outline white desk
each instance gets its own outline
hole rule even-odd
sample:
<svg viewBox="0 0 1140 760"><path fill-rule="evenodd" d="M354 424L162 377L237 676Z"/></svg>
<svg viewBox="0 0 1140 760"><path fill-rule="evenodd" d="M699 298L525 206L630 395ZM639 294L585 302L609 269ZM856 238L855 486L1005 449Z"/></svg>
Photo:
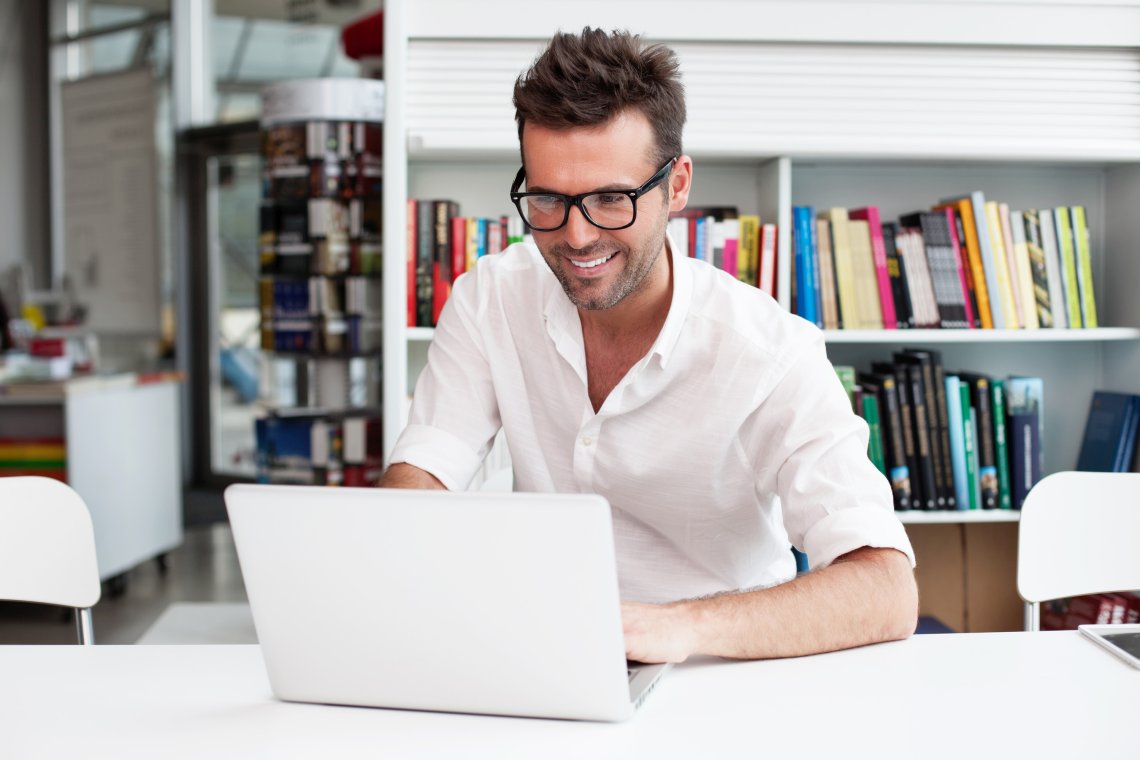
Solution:
<svg viewBox="0 0 1140 760"><path fill-rule="evenodd" d="M877 758L1008 757L1137 757L1136 715L1140 702L1140 673L1072 632L939 635L915 637L907 641L794 660L738 663L703 658L669 672L635 718L621 725L455 715L282 703L272 698L257 646L0 647L0 755L11 760L40 757L191 758L381 757L478 758L674 758L741 757L758 758L873 757Z"/></svg>

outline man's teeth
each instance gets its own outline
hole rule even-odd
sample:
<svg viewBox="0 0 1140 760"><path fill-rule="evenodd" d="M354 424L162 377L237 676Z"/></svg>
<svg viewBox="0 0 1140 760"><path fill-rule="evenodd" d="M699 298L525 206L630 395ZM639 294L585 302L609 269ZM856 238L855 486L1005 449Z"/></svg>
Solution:
<svg viewBox="0 0 1140 760"><path fill-rule="evenodd" d="M609 255L585 262L581 262L572 260L573 265L580 268L592 268L601 265L610 259L615 254L609 254Z"/></svg>

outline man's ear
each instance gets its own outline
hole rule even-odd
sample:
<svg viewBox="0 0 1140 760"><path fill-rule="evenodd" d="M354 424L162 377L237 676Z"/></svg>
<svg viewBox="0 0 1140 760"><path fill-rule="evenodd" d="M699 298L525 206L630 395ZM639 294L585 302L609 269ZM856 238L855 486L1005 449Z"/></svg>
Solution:
<svg viewBox="0 0 1140 760"><path fill-rule="evenodd" d="M680 211L686 207L692 184L693 163L691 157L683 155L677 159L669 178L669 209L671 213Z"/></svg>

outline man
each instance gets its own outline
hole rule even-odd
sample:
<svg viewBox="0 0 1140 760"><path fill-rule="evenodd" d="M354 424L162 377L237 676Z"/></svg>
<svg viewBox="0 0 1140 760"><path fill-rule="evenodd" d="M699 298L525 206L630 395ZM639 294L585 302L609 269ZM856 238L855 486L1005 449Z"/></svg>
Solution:
<svg viewBox="0 0 1140 760"><path fill-rule="evenodd" d="M637 36L587 29L580 35L559 34L516 84L514 96L523 164L511 193L535 240L486 259L457 282L437 327L426 367L417 385L410 422L397 443L383 487L466 488L501 426L510 449L517 491L599 492L612 504L627 655L643 662L681 661L696 653L738 658L794 656L907 637L918 616L912 550L892 507L890 487L866 457L867 427L853 412L826 356L820 331L783 310L764 293L671 249L665 233L668 215L686 206L694 167L680 147L686 110L675 55L663 46L643 47ZM814 571L796 578L790 544L806 551Z"/></svg>

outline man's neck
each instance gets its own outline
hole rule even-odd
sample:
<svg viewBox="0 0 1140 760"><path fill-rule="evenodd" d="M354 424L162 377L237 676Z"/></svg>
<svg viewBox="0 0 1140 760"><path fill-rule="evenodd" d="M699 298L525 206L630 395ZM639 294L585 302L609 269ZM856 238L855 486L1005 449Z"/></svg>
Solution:
<svg viewBox="0 0 1140 760"><path fill-rule="evenodd" d="M643 338L649 333L655 338L665 321L672 301L672 262L670 253L666 245L642 287L610 309L596 310L578 309L584 336L604 341L620 341Z"/></svg>

